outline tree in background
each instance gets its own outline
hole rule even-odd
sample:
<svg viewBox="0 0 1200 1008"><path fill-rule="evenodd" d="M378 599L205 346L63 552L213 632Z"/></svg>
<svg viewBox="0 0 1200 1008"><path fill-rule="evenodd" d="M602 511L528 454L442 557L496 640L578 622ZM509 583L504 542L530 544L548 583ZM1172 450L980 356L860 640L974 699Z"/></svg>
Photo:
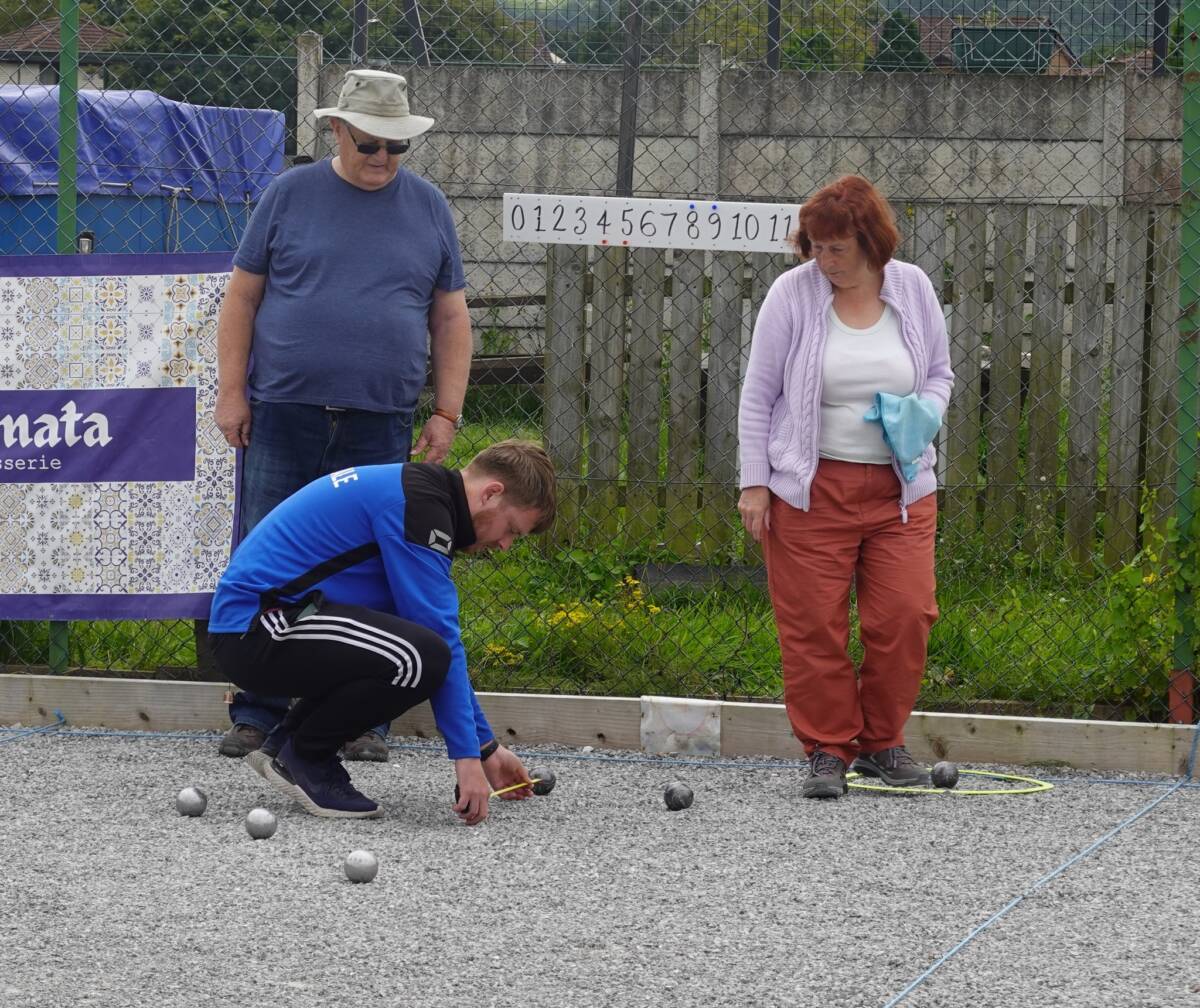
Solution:
<svg viewBox="0 0 1200 1008"><path fill-rule="evenodd" d="M5 35L35 23L58 17L58 0L0 0L0 35Z"/></svg>
<svg viewBox="0 0 1200 1008"><path fill-rule="evenodd" d="M283 110L294 102L294 32L287 26L267 18L253 19L241 8L232 4L181 0L135 0L115 24L126 34L121 47L121 61L110 63L106 69L109 86L120 89L149 89L172 99L199 104Z"/></svg>
<svg viewBox="0 0 1200 1008"><path fill-rule="evenodd" d="M794 69L853 69L861 66L870 51L873 26L884 16L874 0L781 0L781 65L785 65L790 51ZM678 52L687 54L687 61L693 63L697 60L696 46L704 41L721 43L724 60L749 68L765 65L767 48L767 28L766 5L762 0L703 0L686 26L676 36L675 45Z"/></svg>
<svg viewBox="0 0 1200 1008"><path fill-rule="evenodd" d="M559 45L563 47L561 54L570 64L587 65L615 65L621 63L623 52L623 37L621 24L615 22L607 25L597 24L577 33L559 33Z"/></svg>
<svg viewBox="0 0 1200 1008"><path fill-rule="evenodd" d="M794 32L789 35L781 49L780 67L785 70L826 71L835 69L837 65L837 53L833 42L825 32L818 29Z"/></svg>
<svg viewBox="0 0 1200 1008"><path fill-rule="evenodd" d="M433 3L418 0L423 33L432 63L464 63L510 64L529 62L537 37L537 26L532 17L526 19L521 16L525 12L493 0L437 0ZM372 33L371 56L395 61L401 65L419 62L420 54L404 12L403 0L389 0L372 6L372 12L380 21L379 39L383 47L376 44L376 35Z"/></svg>
<svg viewBox="0 0 1200 1008"><path fill-rule="evenodd" d="M921 49L918 25L911 19L897 13L887 17L880 29L876 52L864 62L863 72L886 71L923 71L931 69L932 63Z"/></svg>

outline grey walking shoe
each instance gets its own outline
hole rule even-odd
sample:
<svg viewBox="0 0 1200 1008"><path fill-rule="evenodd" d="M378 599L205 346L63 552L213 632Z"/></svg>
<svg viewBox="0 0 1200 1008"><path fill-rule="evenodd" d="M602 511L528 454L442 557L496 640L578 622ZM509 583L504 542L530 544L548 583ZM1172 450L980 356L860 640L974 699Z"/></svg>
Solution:
<svg viewBox="0 0 1200 1008"><path fill-rule="evenodd" d="M809 775L802 784L802 795L807 798L837 798L847 793L848 787L846 776L846 763L841 759L821 750L815 750L810 757Z"/></svg>
<svg viewBox="0 0 1200 1008"><path fill-rule="evenodd" d="M389 758L389 751L385 739L373 730L368 730L358 738L345 744L342 748L342 758L347 761L387 762Z"/></svg>
<svg viewBox="0 0 1200 1008"><path fill-rule="evenodd" d="M218 750L219 754L229 757L238 758L244 757L249 753L260 748L267 734L255 726L243 723L235 723L222 738Z"/></svg>
<svg viewBox="0 0 1200 1008"><path fill-rule="evenodd" d="M930 771L914 759L903 746L896 746L869 754L860 754L852 765L852 769L864 775L879 778L890 786L927 787L931 786Z"/></svg>

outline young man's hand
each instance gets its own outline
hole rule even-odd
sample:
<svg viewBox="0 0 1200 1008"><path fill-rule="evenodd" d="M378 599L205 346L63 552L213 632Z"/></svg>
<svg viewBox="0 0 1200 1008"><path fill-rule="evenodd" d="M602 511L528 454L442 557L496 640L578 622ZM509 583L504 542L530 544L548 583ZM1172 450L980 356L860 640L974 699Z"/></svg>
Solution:
<svg viewBox="0 0 1200 1008"><path fill-rule="evenodd" d="M493 789L497 791L515 784L529 782L529 777L527 771L519 758L504 746L500 746L482 765L485 774ZM528 798L533 794L530 785L506 793L500 796L504 800L518 800Z"/></svg>
<svg viewBox="0 0 1200 1008"><path fill-rule="evenodd" d="M483 821L488 815L488 801L492 790L480 759L476 757L455 760L455 768L459 798L452 808L460 818L469 825L475 825Z"/></svg>

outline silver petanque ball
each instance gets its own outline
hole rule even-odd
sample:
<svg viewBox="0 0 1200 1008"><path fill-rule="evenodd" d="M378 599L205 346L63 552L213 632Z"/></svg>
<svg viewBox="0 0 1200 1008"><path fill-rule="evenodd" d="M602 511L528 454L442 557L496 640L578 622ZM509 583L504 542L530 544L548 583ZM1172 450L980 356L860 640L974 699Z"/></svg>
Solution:
<svg viewBox="0 0 1200 1008"><path fill-rule="evenodd" d="M536 767L529 771L530 779L534 781L531 789L534 794L540 796L548 795L554 789L556 782L556 776L553 771L546 767Z"/></svg>
<svg viewBox="0 0 1200 1008"><path fill-rule="evenodd" d="M692 805L694 798L693 790L681 781L671 781L664 790L664 801L668 809L672 811L678 811L686 809Z"/></svg>
<svg viewBox="0 0 1200 1008"><path fill-rule="evenodd" d="M364 850L354 850L347 855L344 862L344 870L347 877L353 883L366 883L371 881L375 878L378 871L378 860L372 852Z"/></svg>
<svg viewBox="0 0 1200 1008"><path fill-rule="evenodd" d="M933 787L943 789L954 789L959 781L959 769L955 763L947 761L940 761L933 766L931 772L931 782Z"/></svg>
<svg viewBox="0 0 1200 1008"><path fill-rule="evenodd" d="M179 792L176 799L176 808L181 816L196 817L203 815L206 809L208 801L206 793L197 787L188 786Z"/></svg>
<svg viewBox="0 0 1200 1008"><path fill-rule="evenodd" d="M272 812L264 808L254 808L246 815L245 826L250 836L256 840L270 838L277 830L277 818Z"/></svg>

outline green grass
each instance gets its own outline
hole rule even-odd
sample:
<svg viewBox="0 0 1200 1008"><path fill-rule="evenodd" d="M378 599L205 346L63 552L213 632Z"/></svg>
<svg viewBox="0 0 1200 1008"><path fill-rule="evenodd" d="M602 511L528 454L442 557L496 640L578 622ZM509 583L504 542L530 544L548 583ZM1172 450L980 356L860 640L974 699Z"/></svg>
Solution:
<svg viewBox="0 0 1200 1008"><path fill-rule="evenodd" d="M701 590L677 587L652 593L631 579L639 558L613 550L544 552L540 542L525 541L506 554L456 561L464 638L476 687L487 690L626 695L658 694L778 700L781 693L779 653L770 603L764 592L752 587ZM1103 585L1049 571L1014 570L970 556L939 555L939 619L931 634L926 679L918 706L924 709L972 710L989 703L1017 704L1020 710L1054 716L1126 716L1160 721L1166 697L1118 686L1129 674L1102 647L1111 625ZM169 678L194 678L195 655L191 622L72 622L69 665L121 674L147 671ZM48 649L47 623L0 623L0 658L10 666L44 666ZM856 618L852 620L852 655L859 659Z"/></svg>
<svg viewBox="0 0 1200 1008"><path fill-rule="evenodd" d="M595 549L550 549L541 541L524 541L505 555L456 561L464 637L475 685L484 690L563 692L634 696L645 693L778 700L781 693L779 652L770 604L763 591L750 587L646 589L630 579L641 561L678 559L651 544L609 543ZM1105 645L1114 630L1108 579L1078 574L1060 555L1029 558L1017 552L1002 553L983 537L938 547L939 617L931 636L926 678L918 704L921 709L978 710L994 704L1052 716L1117 716L1160 721L1165 717L1165 669L1142 672L1123 664ZM124 675L148 672L170 678L196 678L192 623L178 622L81 622L71 624L70 666ZM487 444L505 437L540 438L540 399L534 390L518 388L473 388L463 409L469 422L456 440L449 464L460 467ZM12 670L46 665L49 643L46 623L0 623L0 659ZM860 657L852 612L852 657ZM740 525L729 556L740 555Z"/></svg>

